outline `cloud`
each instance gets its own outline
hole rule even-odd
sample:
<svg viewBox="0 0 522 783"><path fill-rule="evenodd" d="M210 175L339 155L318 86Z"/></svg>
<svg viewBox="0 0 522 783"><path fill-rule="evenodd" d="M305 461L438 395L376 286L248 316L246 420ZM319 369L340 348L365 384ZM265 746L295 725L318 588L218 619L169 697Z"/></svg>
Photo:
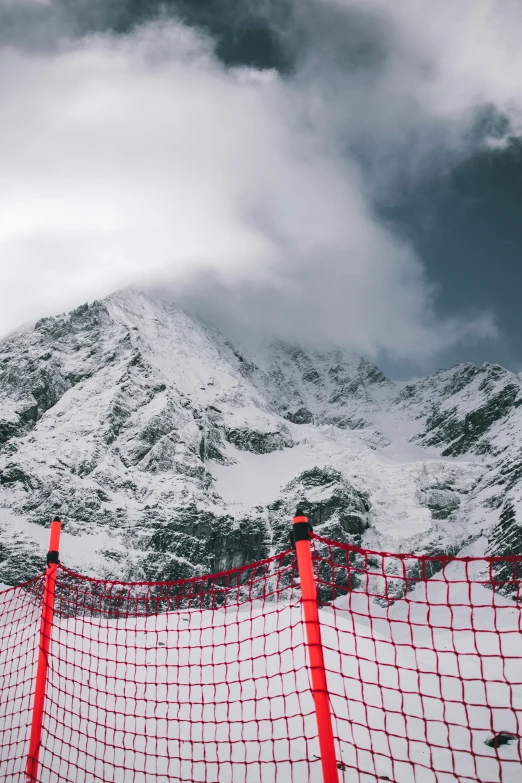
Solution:
<svg viewBox="0 0 522 783"><path fill-rule="evenodd" d="M385 188L381 198L391 196L398 183L411 182L435 169L448 168L486 146L496 147L522 134L522 101L519 76L522 71L522 55L518 32L522 27L522 5L516 0L396 0L318 0L312 4L313 13L300 12L299 19L309 45L300 67L301 83L312 99L314 116L323 118L323 133L329 134L331 141L362 158L371 177L372 195L379 199L378 188Z"/></svg>
<svg viewBox="0 0 522 783"><path fill-rule="evenodd" d="M393 3L331 0L304 17L300 10L295 23L308 31L308 41L290 75L225 66L217 60L209 37L172 19L141 25L129 34L58 35L52 45L34 48L4 43L0 50L0 254L2 269L0 332L16 326L19 322L74 305L130 283L161 285L224 322L250 324L251 330L319 342L335 341L372 356L381 352L415 360L444 349L458 340L495 334L494 322L488 314L452 319L436 316L436 291L424 275L422 264L408 243L377 217L375 203L390 196L405 176L413 178L434 162L468 154L471 144L485 143L486 132L469 141L486 106L508 115L510 134L516 131L518 98L510 75L511 89L499 79L507 60L495 52L500 37L519 59L511 30L473 12L468 31L464 2L439 3L452 11L446 26L442 11L419 0ZM343 61L343 34L357 18L359 34ZM473 47L473 35L486 37L484 49L491 58L489 73ZM332 19L338 35L326 46ZM326 21L313 33L315 13ZM430 8L435 21L425 24Z"/></svg>

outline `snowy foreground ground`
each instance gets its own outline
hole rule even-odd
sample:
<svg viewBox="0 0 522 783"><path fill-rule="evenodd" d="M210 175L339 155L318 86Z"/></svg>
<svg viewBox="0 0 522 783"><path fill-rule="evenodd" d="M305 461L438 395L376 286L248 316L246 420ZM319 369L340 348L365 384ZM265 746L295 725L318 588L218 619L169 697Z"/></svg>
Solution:
<svg viewBox="0 0 522 783"><path fill-rule="evenodd" d="M112 783L164 783L168 781L208 781L212 783L320 783L322 779L298 597L289 595L285 604L245 604L230 610L181 612L124 620L78 618L59 621L54 631L40 778L41 783L108 781ZM455 563L387 610L371 602L365 594L353 593L320 613L338 753L340 782L367 783L388 779L400 783L463 783L468 781L521 783L520 740L495 750L484 744L494 730L522 734L522 655L520 612L513 603L478 585L462 583L464 565ZM16 617L12 613L12 638L19 636L21 657L18 665L4 647L0 652L0 776L7 783L21 783L29 701L28 680L17 691L19 709L7 711L4 695L15 670L35 659L28 640L36 625L36 613L29 624L22 622L28 598L16 596ZM0 611L8 596L13 610L12 590L0 595ZM11 706L15 695L12 687L8 694Z"/></svg>

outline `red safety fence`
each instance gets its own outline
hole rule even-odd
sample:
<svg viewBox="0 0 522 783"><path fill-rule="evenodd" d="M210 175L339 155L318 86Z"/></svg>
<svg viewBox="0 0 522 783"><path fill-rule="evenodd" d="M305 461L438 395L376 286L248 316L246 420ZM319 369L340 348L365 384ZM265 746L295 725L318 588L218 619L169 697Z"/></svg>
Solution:
<svg viewBox="0 0 522 783"><path fill-rule="evenodd" d="M300 606L306 589L293 550L236 570L177 582L127 583L83 577L58 564L54 621L46 667L47 684L36 778L39 783L165 783L172 781L207 783L320 783L324 767L317 720L319 659L312 649L321 643L332 719L336 777L342 783L376 783L385 779L397 783L519 783L522 778L522 633L520 603L522 559L419 557L365 551L312 535L313 574L319 600L320 636L313 637L313 617ZM11 783L25 782L40 637L45 577L0 593L0 780Z"/></svg>

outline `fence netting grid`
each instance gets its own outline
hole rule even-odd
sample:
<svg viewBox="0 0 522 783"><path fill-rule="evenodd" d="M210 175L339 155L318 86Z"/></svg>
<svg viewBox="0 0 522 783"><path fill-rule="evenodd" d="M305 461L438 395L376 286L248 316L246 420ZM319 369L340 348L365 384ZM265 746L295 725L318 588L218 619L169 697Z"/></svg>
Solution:
<svg viewBox="0 0 522 783"><path fill-rule="evenodd" d="M294 597L295 569L293 554L283 554L264 562L220 575L171 583L125 584L81 578L60 567L57 582L56 616L50 660L40 778L45 783L97 781L148 783L154 781L199 781L247 783L263 780L313 780L314 774L310 769L316 729L308 679L298 594Z"/></svg>
<svg viewBox="0 0 522 783"><path fill-rule="evenodd" d="M22 781L26 766L36 665L38 650L38 636L40 628L44 577L40 576L22 586L0 591L0 779L9 783Z"/></svg>
<svg viewBox="0 0 522 783"><path fill-rule="evenodd" d="M522 722L522 648L520 598L521 558L478 558L422 557L369 552L314 536L314 559L319 598L322 604L321 619L325 660L339 752L339 764L345 780L374 781L381 779L404 783L512 783L522 780L521 726Z"/></svg>
<svg viewBox="0 0 522 783"><path fill-rule="evenodd" d="M296 560L292 550L252 565L220 574L177 582L127 583L86 578L59 566L38 783L182 783L320 783L322 779L319 745L307 661ZM522 779L521 731L522 713L522 646L520 600L521 558L432 558L369 552L314 536L312 546L340 781L416 783L517 783ZM13 783L24 780L41 612L43 576L0 595L0 779Z"/></svg>

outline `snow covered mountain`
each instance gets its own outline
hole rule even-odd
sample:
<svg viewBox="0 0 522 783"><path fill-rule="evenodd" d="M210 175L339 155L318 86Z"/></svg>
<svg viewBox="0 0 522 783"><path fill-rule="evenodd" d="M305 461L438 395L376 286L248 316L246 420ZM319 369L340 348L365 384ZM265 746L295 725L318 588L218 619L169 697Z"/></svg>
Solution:
<svg viewBox="0 0 522 783"><path fill-rule="evenodd" d="M50 518L58 513L65 522L61 559L67 564L86 573L138 579L178 578L242 564L288 546L291 516L298 501L307 505L315 529L325 536L392 551L456 553L471 542L491 554L522 553L521 513L522 475L522 379L497 365L459 365L408 385L394 383L364 359L336 349L324 354L280 343L249 353L209 325L173 306L140 291L125 290L64 315L45 319L0 341L0 583L13 584L43 568Z"/></svg>

